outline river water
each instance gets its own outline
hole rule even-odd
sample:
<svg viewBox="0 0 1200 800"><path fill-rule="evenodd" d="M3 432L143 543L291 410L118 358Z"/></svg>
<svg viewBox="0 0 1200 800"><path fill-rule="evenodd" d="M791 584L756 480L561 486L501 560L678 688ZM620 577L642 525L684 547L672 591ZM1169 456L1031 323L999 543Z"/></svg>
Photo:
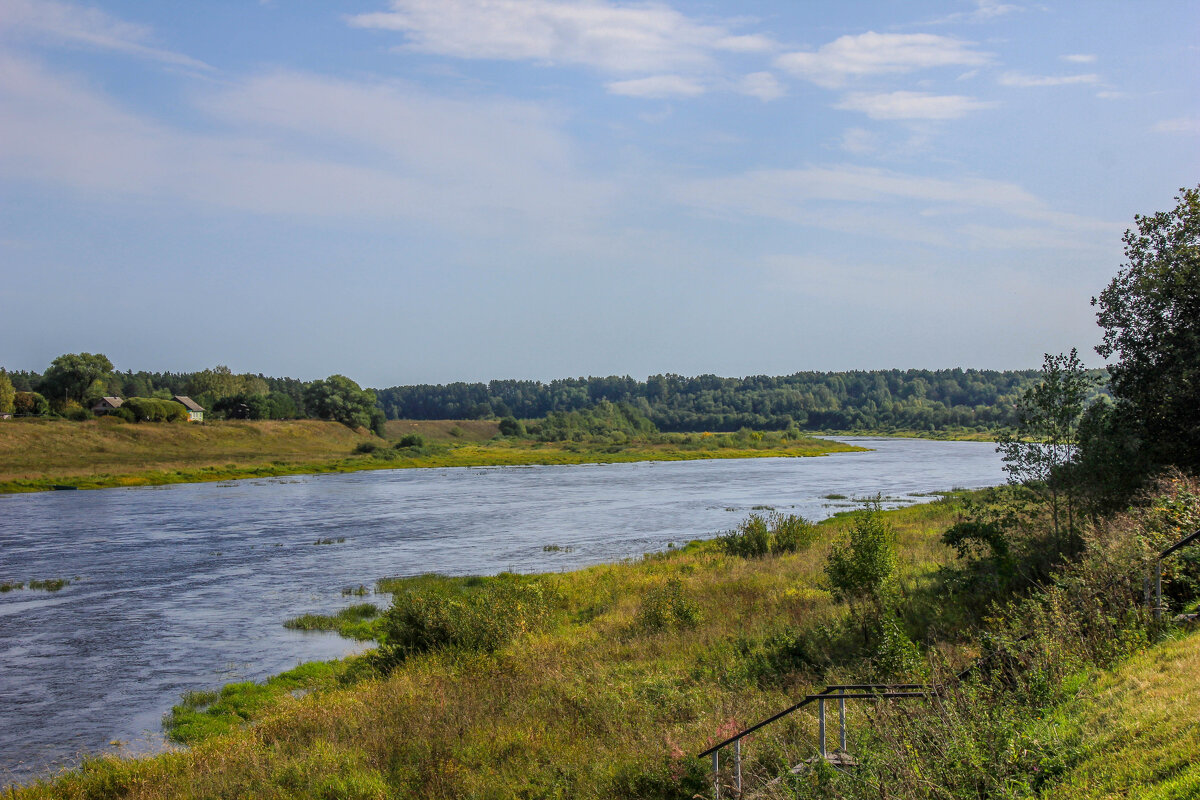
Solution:
<svg viewBox="0 0 1200 800"><path fill-rule="evenodd" d="M234 680L261 679L307 661L344 656L357 646L332 634L291 632L280 623L303 612L328 613L361 599L343 597L340 590L382 577L423 573L474 574L560 570L632 557L728 530L759 505L820 520L854 503L823 498L830 493L857 499L882 494L891 506L928 500L927 492L1001 484L1005 475L990 443L844 438L874 450L815 458L773 458L601 465L393 470L156 487L0 496L0 582L70 578L73 583L55 594L24 589L0 594L0 787L77 763L82 754L106 751L147 752L162 748L160 719L186 690L212 688Z"/></svg>

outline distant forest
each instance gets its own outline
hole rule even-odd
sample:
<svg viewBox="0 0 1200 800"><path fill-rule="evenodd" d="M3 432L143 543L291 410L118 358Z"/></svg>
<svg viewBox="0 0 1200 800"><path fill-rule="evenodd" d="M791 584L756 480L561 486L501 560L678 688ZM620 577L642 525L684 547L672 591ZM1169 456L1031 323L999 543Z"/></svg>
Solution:
<svg viewBox="0 0 1200 800"><path fill-rule="evenodd" d="M655 375L642 382L629 377L593 377L555 380L550 382L505 380L477 383L401 386L376 390L377 402L389 419L436 419L509 417L535 419L553 412L566 412L592 408L602 401L630 404L647 417L659 430L670 432L757 430L892 430L935 431L949 429L994 430L1014 424L1014 407L1024 391L1040 381L1039 370L1006 371L949 369L945 370L891 370L836 372L804 372L782 377L759 376L743 377Z"/></svg>
<svg viewBox="0 0 1200 800"><path fill-rule="evenodd" d="M594 410L604 402L619 404L663 432L736 431L745 428L758 430L935 431L950 430L995 431L1015 424L1014 408L1024 391L1040 382L1040 370L1008 371L951 369L806 372L785 376L744 377L653 375L643 382L627 376L568 378L547 382L521 380L398 386L361 394L369 409L371 402L389 419L544 419L550 414ZM208 408L210 418L245 416L255 419L329 416L314 405L314 382L249 374L234 375L224 366L198 372L109 372L91 386L89 395L111 394L126 397L165 397L188 393ZM52 400L50 373L12 371L7 373L17 392L41 391ZM1105 370L1091 373L1103 387L1107 380Z"/></svg>

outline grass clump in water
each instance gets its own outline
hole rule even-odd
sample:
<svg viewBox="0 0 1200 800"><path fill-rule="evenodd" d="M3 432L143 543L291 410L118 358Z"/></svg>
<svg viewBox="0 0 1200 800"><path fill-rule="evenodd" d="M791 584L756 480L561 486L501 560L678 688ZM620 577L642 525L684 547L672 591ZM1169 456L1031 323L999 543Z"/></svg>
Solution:
<svg viewBox="0 0 1200 800"><path fill-rule="evenodd" d="M372 603L360 603L341 610L334 615L306 614L283 622L284 628L306 631L334 631L343 637L361 641L367 641L377 638L375 621L380 613L380 609Z"/></svg>
<svg viewBox="0 0 1200 800"><path fill-rule="evenodd" d="M346 542L346 537L342 536L335 538L319 538L312 543L315 545L332 545L336 543L340 544Z"/></svg>

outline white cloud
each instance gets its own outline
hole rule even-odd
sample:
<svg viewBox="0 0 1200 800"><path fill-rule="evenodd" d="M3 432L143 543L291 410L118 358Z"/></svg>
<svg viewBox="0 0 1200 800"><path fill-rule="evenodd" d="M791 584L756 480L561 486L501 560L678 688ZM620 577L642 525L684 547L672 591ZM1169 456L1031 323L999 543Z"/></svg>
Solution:
<svg viewBox="0 0 1200 800"><path fill-rule="evenodd" d="M842 110L861 111L872 119L883 120L914 119L934 120L957 119L970 112L995 107L996 103L961 95L938 95L922 92L898 91L889 93L849 93L835 107Z"/></svg>
<svg viewBox="0 0 1200 800"><path fill-rule="evenodd" d="M604 209L612 193L610 185L581 176L559 120L530 104L499 100L448 100L399 83L341 81L293 72L277 72L252 78L208 95L199 106L222 133L195 134L127 111L80 80L50 73L34 62L0 54L0 176L58 185L111 198L119 195L168 198L255 213L341 218L419 221L461 231L503 233L507 228L544 230L549 219L556 229L576 229Z"/></svg>
<svg viewBox="0 0 1200 800"><path fill-rule="evenodd" d="M611 82L605 85L610 93L627 96L645 98L690 97L697 96L705 93L707 87L695 80L677 75L660 75L643 78Z"/></svg>
<svg viewBox="0 0 1200 800"><path fill-rule="evenodd" d="M854 155L867 155L877 152L879 148L879 138L876 134L861 128L854 127L846 130L842 136L840 144L841 149Z"/></svg>
<svg viewBox="0 0 1200 800"><path fill-rule="evenodd" d="M742 93L759 99L766 102L781 98L786 94L785 89L771 72L756 72L744 76L739 83L738 90Z"/></svg>
<svg viewBox="0 0 1200 800"><path fill-rule="evenodd" d="M58 42L117 52L176 65L208 70L210 66L188 56L147 45L152 33L148 27L125 22L115 18L96 8L84 7L56 0L0 0L0 34L11 32L45 37Z"/></svg>
<svg viewBox="0 0 1200 800"><path fill-rule="evenodd" d="M677 186L674 194L679 201L722 217L737 214L879 238L944 247L982 247L1012 249L1096 249L1098 242L1119 236L1122 226L1056 211L1017 184L981 178L943 179L849 165L829 165L790 170L756 170L736 175L689 181ZM1011 218L1016 224L1004 225L1005 218Z"/></svg>
<svg viewBox="0 0 1200 800"><path fill-rule="evenodd" d="M1013 4L1000 2L999 0L976 0L974 9L969 11L955 12L923 24L972 23L982 23L989 22L1012 13L1024 11L1024 7Z"/></svg>
<svg viewBox="0 0 1200 800"><path fill-rule="evenodd" d="M836 88L844 85L850 79L874 75L904 73L922 69L950 66L978 66L991 61L991 54L972 49L974 43L932 34L883 34L868 32L857 36L847 35L822 46L816 51L787 53L776 58L777 65L795 75L827 88Z"/></svg>
<svg viewBox="0 0 1200 800"><path fill-rule="evenodd" d="M1023 88L1034 87L1044 87L1082 84L1086 85L1095 84L1100 81L1100 76L1094 73L1057 76L1037 76L1014 72L1006 72L999 77L997 82L1002 86Z"/></svg>
<svg viewBox="0 0 1200 800"><path fill-rule="evenodd" d="M1070 63L1095 63L1097 60L1097 56L1093 54L1065 54L1060 56L1060 60Z"/></svg>
<svg viewBox="0 0 1200 800"><path fill-rule="evenodd" d="M662 3L620 4L598 0L563 2L559 0L390 0L390 11L360 14L347 18L351 26L401 32L407 37L406 49L468 59L530 60L539 62L582 65L617 73L704 70L712 67L714 52L761 52L775 47L767 37L759 35L735 35L723 26L698 23Z"/></svg>
<svg viewBox="0 0 1200 800"><path fill-rule="evenodd" d="M1152 127L1152 131L1157 133L1174 134L1189 134L1191 135L1200 134L1200 118L1176 118L1158 122Z"/></svg>

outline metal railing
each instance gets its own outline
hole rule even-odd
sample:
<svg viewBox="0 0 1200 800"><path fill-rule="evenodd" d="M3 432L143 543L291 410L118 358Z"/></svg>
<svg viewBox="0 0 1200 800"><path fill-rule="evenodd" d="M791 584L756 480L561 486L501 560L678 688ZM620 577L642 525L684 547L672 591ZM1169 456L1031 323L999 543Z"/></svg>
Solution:
<svg viewBox="0 0 1200 800"><path fill-rule="evenodd" d="M826 741L826 701L838 700L839 732L839 753L846 754L846 700L924 698L936 694L936 689L927 684L840 684L826 686L820 693L807 695L795 704L741 731L698 754L700 758L711 756L715 799L720 800L721 794L719 753L722 749L734 744L734 789L739 797L742 792L741 754L741 740L748 735L814 702L818 705L818 746L820 759L829 760Z"/></svg>
<svg viewBox="0 0 1200 800"><path fill-rule="evenodd" d="M1162 564L1165 559L1179 550L1200 539L1200 529L1181 539L1158 554L1155 564L1155 598L1154 615L1156 619L1161 618L1164 608L1162 598Z"/></svg>

